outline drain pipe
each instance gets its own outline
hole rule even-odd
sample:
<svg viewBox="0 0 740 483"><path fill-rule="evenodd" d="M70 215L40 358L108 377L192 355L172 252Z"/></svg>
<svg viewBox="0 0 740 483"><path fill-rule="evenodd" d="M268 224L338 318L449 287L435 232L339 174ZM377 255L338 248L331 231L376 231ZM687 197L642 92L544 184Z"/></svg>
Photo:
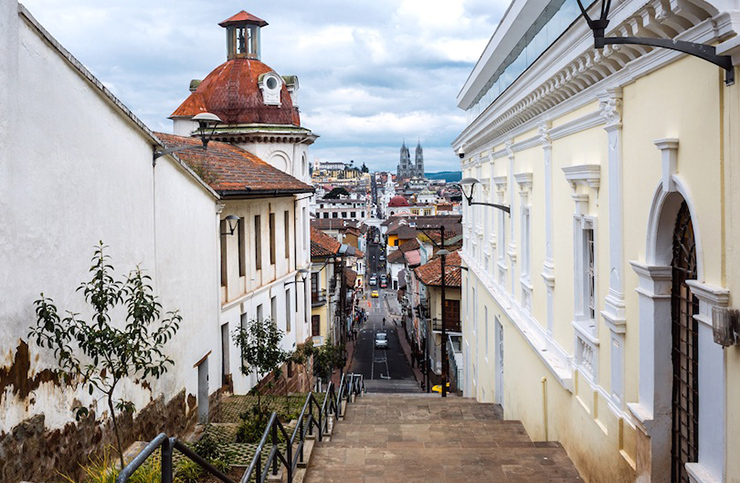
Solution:
<svg viewBox="0 0 740 483"><path fill-rule="evenodd" d="M548 429L548 413L547 390L547 380L546 376L541 378L542 390L543 417L544 425L544 440L549 442Z"/></svg>

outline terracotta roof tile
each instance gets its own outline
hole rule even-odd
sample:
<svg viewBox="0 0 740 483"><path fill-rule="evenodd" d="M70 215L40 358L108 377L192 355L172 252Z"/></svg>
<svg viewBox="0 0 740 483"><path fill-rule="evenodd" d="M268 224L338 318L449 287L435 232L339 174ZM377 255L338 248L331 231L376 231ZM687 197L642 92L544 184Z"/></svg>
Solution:
<svg viewBox="0 0 740 483"><path fill-rule="evenodd" d="M224 27L235 24L255 24L261 27L267 26L269 24L267 22L243 10L217 25Z"/></svg>
<svg viewBox="0 0 740 483"><path fill-rule="evenodd" d="M423 284L429 286L441 286L442 277L441 266L441 257L437 257L426 264L416 268L415 271L416 275ZM446 271L445 282L447 287L461 287L462 283L461 272L461 261L459 252L454 252L446 257L446 262L445 273Z"/></svg>
<svg viewBox="0 0 740 483"><path fill-rule="evenodd" d="M177 152L177 156L191 167L201 179L222 195L232 195L242 194L246 195L273 194L276 190L292 193L305 193L314 191L312 187L273 167L256 156L237 146L227 143L212 141L208 145L207 150L193 149ZM186 137L163 133L154 133L167 148L186 146L201 146L201 141L196 138Z"/></svg>
<svg viewBox="0 0 740 483"><path fill-rule="evenodd" d="M215 69L202 81L194 92L172 113L170 117L190 117L202 112L209 112L217 115L226 124L245 124L256 123L300 126L300 117L292 102L287 86L283 83L280 96L281 105L264 105L262 92L258 84L261 75L275 71L259 60L246 58L236 58L227 61Z"/></svg>
<svg viewBox="0 0 740 483"><path fill-rule="evenodd" d="M400 250L395 250L389 255L387 259L388 263L405 263L404 252Z"/></svg>
<svg viewBox="0 0 740 483"><path fill-rule="evenodd" d="M338 254L341 244L340 242L328 235L315 228L311 227L310 231L311 241L311 257L329 257Z"/></svg>
<svg viewBox="0 0 740 483"><path fill-rule="evenodd" d="M349 268L345 268L345 279L346 285L348 288L352 288L355 286L357 275L357 273L353 270Z"/></svg>

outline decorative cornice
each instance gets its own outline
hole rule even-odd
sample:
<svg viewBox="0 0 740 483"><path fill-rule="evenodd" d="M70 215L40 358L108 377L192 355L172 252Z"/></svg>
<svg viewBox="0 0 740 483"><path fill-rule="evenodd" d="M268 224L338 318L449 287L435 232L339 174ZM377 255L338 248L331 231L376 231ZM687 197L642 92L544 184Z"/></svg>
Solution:
<svg viewBox="0 0 740 483"><path fill-rule="evenodd" d="M533 172L523 172L521 173L515 173L514 177L517 183L520 187L520 190L524 192L531 191L533 184Z"/></svg>
<svg viewBox="0 0 740 483"><path fill-rule="evenodd" d="M566 179L570 184L574 192L579 184L584 184L594 189L599 189L600 185L600 165L594 164L590 164L586 165L580 165L565 167L561 168L565 175Z"/></svg>
<svg viewBox="0 0 740 483"><path fill-rule="evenodd" d="M500 143L503 136L532 129L530 121L536 122L545 115L554 118L572 110L571 103L565 108L560 108L566 101L575 100L576 107L592 103L598 88L602 93L605 88L621 86L658 69L685 54L667 49L653 49L637 45L606 46L601 50L594 49L590 31L584 34L579 26L569 30L505 92L460 134L454 143L464 142L469 145L483 145L487 143ZM721 33L715 26L708 6L699 2L665 2L650 0L643 6L629 11L623 7L633 2L622 2L612 16L612 29L606 33L622 36L640 36L646 29L656 36L680 40L710 43L720 37L729 38L734 31L725 28Z"/></svg>
<svg viewBox="0 0 740 483"><path fill-rule="evenodd" d="M492 178L497 187L497 191L500 195L506 191L508 176L504 175L502 176L496 176Z"/></svg>

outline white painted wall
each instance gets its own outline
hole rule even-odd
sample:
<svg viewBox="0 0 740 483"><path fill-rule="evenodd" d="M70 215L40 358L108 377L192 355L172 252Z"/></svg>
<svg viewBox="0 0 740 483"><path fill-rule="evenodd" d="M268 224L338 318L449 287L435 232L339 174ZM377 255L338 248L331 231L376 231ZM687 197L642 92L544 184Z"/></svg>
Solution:
<svg viewBox="0 0 740 483"><path fill-rule="evenodd" d="M81 295L74 290L86 279L94 245L101 239L108 245L118 276L124 276L139 263L154 279L154 287L165 310L179 308L184 318L179 334L166 350L176 363L172 371L149 391L131 383L124 385L121 395L132 399L139 409L159 394L175 395L182 387L195 395L198 375L192 364L218 345L217 310L217 245L214 195L168 158L160 158L156 168L152 167L153 140L147 130L117 101L104 92L99 82L44 40L30 20L16 14L16 2L3 2L0 11L0 44L4 61L0 67L2 119L0 125L0 223L4 227L0 236L0 290L4 295L0 310L0 367L11 364L19 339L25 339L35 319L33 304L41 292L53 298L59 308L88 313ZM53 429L72 420L71 403L74 397L89 405L92 397L43 383L30 401L20 401L8 390L0 396L0 431L8 430L33 414L46 413L46 424ZM31 375L53 364L52 354L31 344ZM211 363L211 382L216 380L218 365Z"/></svg>

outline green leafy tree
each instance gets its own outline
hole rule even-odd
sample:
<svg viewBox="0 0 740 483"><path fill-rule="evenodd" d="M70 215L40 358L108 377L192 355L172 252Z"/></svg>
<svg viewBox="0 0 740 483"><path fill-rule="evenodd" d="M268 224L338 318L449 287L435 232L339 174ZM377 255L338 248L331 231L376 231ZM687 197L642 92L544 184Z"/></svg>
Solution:
<svg viewBox="0 0 740 483"><path fill-rule="evenodd" d="M325 344L314 350L313 358L314 374L325 382L329 380L334 369L340 369L344 367L346 362L344 355L344 345L334 345L329 338Z"/></svg>
<svg viewBox="0 0 740 483"><path fill-rule="evenodd" d="M324 196L324 199L339 199L341 195L342 196L349 196L349 193L345 188L341 187L337 187L335 188L334 188L328 193Z"/></svg>
<svg viewBox="0 0 740 483"><path fill-rule="evenodd" d="M233 340L240 350L242 363L240 369L245 376L254 373L260 381L268 374L278 369L282 364L288 360L289 354L280 347L283 333L269 317L265 319L251 319L245 326L237 328L232 335ZM256 390L258 398L257 408L258 413L262 414L261 399L261 390Z"/></svg>
<svg viewBox="0 0 740 483"><path fill-rule="evenodd" d="M52 299L44 296L35 301L36 325L31 328L29 336L38 346L53 350L58 367L56 371L62 380L70 384L86 386L90 395L102 393L110 412L116 438L116 448L123 466L123 450L116 412L129 414L135 411L134 402L116 397L116 389L124 378L135 378L141 381L160 377L175 363L163 351L165 344L176 334L182 319L177 311L169 311L160 321L161 305L153 293L150 276L144 274L138 265L125 280L116 280L113 275L114 269L105 251L108 247L101 241L95 250L90 269L92 280L81 284L77 291L83 293L85 301L91 305L93 314L89 320L82 318L79 313L67 312L67 317L61 317ZM125 320L114 320L111 314L117 305L125 306ZM78 419L88 414L87 408L80 407L74 409Z"/></svg>

